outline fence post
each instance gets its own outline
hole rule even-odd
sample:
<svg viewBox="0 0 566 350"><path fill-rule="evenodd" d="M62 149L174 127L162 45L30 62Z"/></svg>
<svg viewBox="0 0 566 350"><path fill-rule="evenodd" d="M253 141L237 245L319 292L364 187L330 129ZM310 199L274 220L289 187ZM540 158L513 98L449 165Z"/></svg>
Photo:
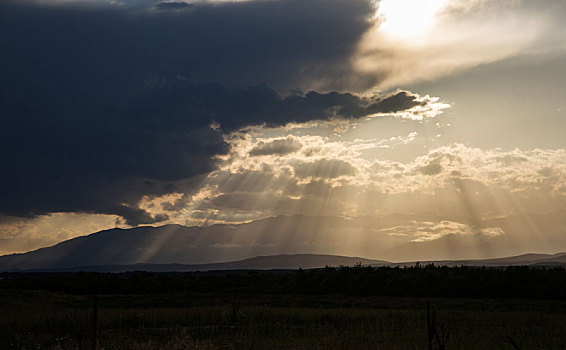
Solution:
<svg viewBox="0 0 566 350"><path fill-rule="evenodd" d="M97 297L98 296L94 295L93 302L93 308L92 329L92 348L93 350L97 350L98 348L97 330L98 326L98 302Z"/></svg>
<svg viewBox="0 0 566 350"><path fill-rule="evenodd" d="M433 348L433 343L435 332L434 320L434 316L431 312L430 306L430 302L427 302L426 311L427 332L428 338L428 350L432 350Z"/></svg>

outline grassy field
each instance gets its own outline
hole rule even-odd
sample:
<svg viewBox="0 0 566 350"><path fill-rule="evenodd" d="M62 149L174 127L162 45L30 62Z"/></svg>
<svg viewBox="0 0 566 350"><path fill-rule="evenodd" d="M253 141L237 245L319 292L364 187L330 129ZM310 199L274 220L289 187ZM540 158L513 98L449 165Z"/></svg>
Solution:
<svg viewBox="0 0 566 350"><path fill-rule="evenodd" d="M394 297L308 295L193 294L104 295L96 297L96 320L94 316L94 297L39 291L0 290L0 349L91 349L95 344L100 349L366 349L428 349L428 328L435 325L440 341L433 342L434 350L443 346L447 349L566 349L566 302L507 299L406 298ZM427 321L427 303L430 307Z"/></svg>

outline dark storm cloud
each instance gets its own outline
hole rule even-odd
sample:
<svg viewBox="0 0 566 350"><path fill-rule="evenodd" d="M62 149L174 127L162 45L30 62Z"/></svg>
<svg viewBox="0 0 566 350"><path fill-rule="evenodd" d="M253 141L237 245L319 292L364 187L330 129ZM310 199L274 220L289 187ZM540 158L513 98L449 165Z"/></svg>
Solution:
<svg viewBox="0 0 566 350"><path fill-rule="evenodd" d="M11 52L19 56L4 57L14 68L18 68L21 83L49 77L49 83L70 86L82 85L77 93L89 88L103 88L109 93L123 94L123 88L136 88L142 80L156 75L169 76L181 75L200 80L213 80L239 85L247 85L263 82L281 90L302 87L302 83L315 79L327 78L346 67L360 37L371 25L372 6L368 0L298 0L233 2L210 4L203 2L187 5L180 2L151 3L145 8L91 1L58 3L42 6L29 1L4 1L0 4L3 52ZM41 86L47 87L48 82L42 82Z"/></svg>
<svg viewBox="0 0 566 350"><path fill-rule="evenodd" d="M402 91L385 97L369 99L346 93L295 93L284 98L274 89L259 83L263 81L279 88L301 86L301 82L345 64L359 37L368 27L369 2L364 1L285 0L216 4L199 3L186 6L176 3L152 5L146 9L90 2L85 5L71 2L42 5L27 1L3 1L0 5L0 95L0 214L32 216L53 212L88 212L120 215L131 225L161 221L165 216L151 216L135 204L145 195L156 196L174 192L189 193L215 165L214 156L229 151L221 134L250 125L277 126L316 119L357 118L371 113L401 110L420 104L412 94ZM210 129L211 123L218 123L222 129Z"/></svg>
<svg viewBox="0 0 566 350"><path fill-rule="evenodd" d="M387 113L401 111L427 103L418 100L419 96L403 90L383 97L363 98L354 94L333 92L323 94L313 91L303 94L293 94L283 98L273 89L265 85L259 85L242 88L231 88L215 83L181 81L173 81L171 85L151 91L138 102L139 113L160 113L164 115L180 117L185 120L187 115L204 116L193 122L203 127L213 121L219 123L223 131L233 131L249 125L265 125L271 127L283 126L292 122L300 123L315 120L329 120L336 117L350 119L358 118L377 113Z"/></svg>
<svg viewBox="0 0 566 350"><path fill-rule="evenodd" d="M156 3L155 8L162 10L183 10L192 7L192 4L190 4L183 2L161 2L157 4Z"/></svg>

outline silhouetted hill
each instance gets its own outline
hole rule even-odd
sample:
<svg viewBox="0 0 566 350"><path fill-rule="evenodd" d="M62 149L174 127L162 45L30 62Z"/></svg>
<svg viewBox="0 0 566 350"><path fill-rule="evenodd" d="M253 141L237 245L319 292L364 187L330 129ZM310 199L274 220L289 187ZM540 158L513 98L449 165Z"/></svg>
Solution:
<svg viewBox="0 0 566 350"><path fill-rule="evenodd" d="M301 216L291 217L280 216L238 225L214 225L206 227L189 227L178 225L168 225L157 227L146 226L129 229L111 229L68 240L52 246L21 254L13 254L0 257L0 270L61 269L95 266L149 264L178 264L189 265L213 263L220 261L234 261L256 256L290 254L297 253L296 240L311 236L319 230L321 219ZM319 267L327 265L351 264L365 259L338 257L332 259L307 255L300 255L300 260L296 260L299 255L288 255L277 258L273 257L254 258L246 262L246 268L278 268ZM324 218L324 225L342 226L344 219L341 218ZM379 263L379 260L371 261L366 259L367 263Z"/></svg>
<svg viewBox="0 0 566 350"><path fill-rule="evenodd" d="M30 272L68 272L85 271L108 272L115 273L133 271L165 272L219 271L234 270L295 270L300 268L307 269L321 268L327 266L352 266L358 264L376 266L390 265L391 263L385 261L368 259L356 257L350 257L330 255L304 254L283 254L285 255L262 256L236 261L205 264L147 264L143 263L126 265L102 265L56 268L28 269L23 271Z"/></svg>
<svg viewBox="0 0 566 350"><path fill-rule="evenodd" d="M524 254L516 256L488 259L451 260L441 260L421 261L418 263L425 264L432 263L439 266L501 266L559 266L566 265L566 253L562 252L563 253L549 254ZM395 263L394 265L405 266L410 266L415 264L416 262Z"/></svg>
<svg viewBox="0 0 566 350"><path fill-rule="evenodd" d="M350 265L360 262L365 265L413 265L417 259L408 258L405 263L389 263L383 260L352 258L347 256L373 256L391 258L393 250L385 248L395 243L396 237L388 235L376 235L375 228L406 220L412 220L410 216L402 217L364 218L350 219L333 217L279 216L237 225L214 225L206 227L189 227L178 225L168 225L157 227L146 226L129 229L111 229L68 240L52 246L25 253L0 256L0 271L29 270L75 270L79 269L114 272L133 270L162 271L182 271L236 269L287 269ZM480 260L421 260L421 263L433 262L438 265L504 266L509 265L534 265L541 266L566 264L566 253L552 254L529 254L503 258ZM428 247L431 241L419 244L411 243L413 251ZM423 221L430 214L423 214Z"/></svg>

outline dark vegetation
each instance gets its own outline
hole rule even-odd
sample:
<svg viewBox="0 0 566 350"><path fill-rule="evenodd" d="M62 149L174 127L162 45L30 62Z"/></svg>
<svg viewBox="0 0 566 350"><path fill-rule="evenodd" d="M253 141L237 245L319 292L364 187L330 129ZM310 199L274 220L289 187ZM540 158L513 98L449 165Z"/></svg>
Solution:
<svg viewBox="0 0 566 350"><path fill-rule="evenodd" d="M118 274L84 273L7 273L0 275L0 349L291 349L566 349L566 272L563 268L539 269L524 267L493 268L437 267L431 265L406 268L371 268L362 266L288 271L221 271L205 273L155 273L137 272Z"/></svg>
<svg viewBox="0 0 566 350"><path fill-rule="evenodd" d="M296 294L332 294L419 297L521 298L566 299L566 269L559 267L546 269L523 266L512 266L503 268L451 267L417 266L405 268L393 267L365 267L361 266L287 271L227 271L172 273L131 272L118 274L89 272L67 273L3 273L0 288L11 289L44 290L74 294L140 294L186 292L203 293L212 292L223 293Z"/></svg>

